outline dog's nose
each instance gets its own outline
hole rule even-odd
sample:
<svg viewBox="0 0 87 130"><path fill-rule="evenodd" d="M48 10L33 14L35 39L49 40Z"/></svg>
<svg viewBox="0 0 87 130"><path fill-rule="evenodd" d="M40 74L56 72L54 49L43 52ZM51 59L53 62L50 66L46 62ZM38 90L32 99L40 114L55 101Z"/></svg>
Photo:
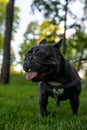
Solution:
<svg viewBox="0 0 87 130"><path fill-rule="evenodd" d="M29 66L29 60L26 61L26 59L23 64L23 68L25 72L28 72Z"/></svg>
<svg viewBox="0 0 87 130"><path fill-rule="evenodd" d="M27 55L24 60L23 67L24 71L28 72L28 71L30 64L30 63L32 59L32 55Z"/></svg>
<svg viewBox="0 0 87 130"><path fill-rule="evenodd" d="M24 62L23 67L24 71L27 72L28 70L28 68L26 64Z"/></svg>
<svg viewBox="0 0 87 130"><path fill-rule="evenodd" d="M29 61L25 61L23 64L23 68L25 72L28 72L29 66Z"/></svg>

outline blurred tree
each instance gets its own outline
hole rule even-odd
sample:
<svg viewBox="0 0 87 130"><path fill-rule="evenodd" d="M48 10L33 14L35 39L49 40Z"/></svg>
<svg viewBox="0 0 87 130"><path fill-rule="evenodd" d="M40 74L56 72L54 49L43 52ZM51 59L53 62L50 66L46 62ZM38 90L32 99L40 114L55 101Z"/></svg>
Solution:
<svg viewBox="0 0 87 130"><path fill-rule="evenodd" d="M67 36L66 32L71 29L73 28L76 32L77 31L83 26L82 22L83 24L83 20L86 20L87 15L86 16L82 14L81 16L80 14L80 16L73 11L71 7L74 5L72 4L76 4L75 3L79 5L79 4L83 4L85 6L83 7L84 11L82 9L81 12L85 12L87 11L84 9L87 9L86 4L87 6L87 0L63 0L65 1L61 0L57 0L59 1L55 0L48 1L46 0L33 0L31 7L32 7L32 10L34 13L35 9L36 9L43 13L43 14L45 18L49 18L54 20L58 22L63 25L64 30L63 33L63 37L64 41L63 46L63 52L65 55L67 47L65 46L67 46L66 41L66 34Z"/></svg>
<svg viewBox="0 0 87 130"><path fill-rule="evenodd" d="M2 66L0 79L0 83L6 84L9 83L9 77L10 63L10 46L12 31L12 26L14 14L14 4L15 0L9 0L8 5L7 3L6 14L6 28L4 42L4 51L3 62Z"/></svg>

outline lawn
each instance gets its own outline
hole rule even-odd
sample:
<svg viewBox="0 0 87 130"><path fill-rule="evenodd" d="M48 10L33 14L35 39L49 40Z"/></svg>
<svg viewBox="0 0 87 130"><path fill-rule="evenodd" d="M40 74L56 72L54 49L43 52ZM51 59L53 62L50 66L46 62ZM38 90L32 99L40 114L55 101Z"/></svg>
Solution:
<svg viewBox="0 0 87 130"><path fill-rule="evenodd" d="M47 117L41 120L39 120L38 115L38 84L36 83L32 83L25 80L25 76L23 75L12 75L11 77L11 81L9 85L0 85L0 130L87 130L87 86L85 85L83 85L83 87L82 92L80 97L81 101L79 112L78 116L76 116L72 115L69 103L69 101L67 101L61 102L61 104L60 108L56 108L55 103L55 101L51 98L49 98L49 102L47 111L48 113Z"/></svg>

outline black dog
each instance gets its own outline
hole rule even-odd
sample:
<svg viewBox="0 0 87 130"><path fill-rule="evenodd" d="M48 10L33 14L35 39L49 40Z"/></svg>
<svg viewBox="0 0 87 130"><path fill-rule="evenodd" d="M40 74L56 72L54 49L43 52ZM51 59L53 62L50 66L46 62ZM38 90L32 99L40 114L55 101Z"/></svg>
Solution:
<svg viewBox="0 0 87 130"><path fill-rule="evenodd" d="M60 50L61 44L62 44L62 40L61 40L57 43L53 45L51 45L47 44L45 39L43 39L40 43L40 44L31 48L25 55L25 57L23 67L26 72L28 72L26 76L26 79L29 80L36 81L34 82L40 81L39 84L39 111L40 117L44 117L46 114L46 110L48 102L48 97L50 96L56 99L56 105L59 106L61 100L65 100L69 99L72 110L73 113L76 114L78 113L79 101L79 95L81 91L81 83L80 78L76 70L63 56Z"/></svg>

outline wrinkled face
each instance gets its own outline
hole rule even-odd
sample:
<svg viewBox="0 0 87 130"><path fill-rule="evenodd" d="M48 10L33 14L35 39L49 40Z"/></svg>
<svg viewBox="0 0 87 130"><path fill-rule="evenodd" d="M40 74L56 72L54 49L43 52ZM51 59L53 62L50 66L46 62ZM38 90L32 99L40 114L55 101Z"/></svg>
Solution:
<svg viewBox="0 0 87 130"><path fill-rule="evenodd" d="M33 47L29 50L28 51L25 55L24 63L23 64L23 68L25 71L26 72L27 72L26 78L27 80L38 81L49 81L53 80L55 74L57 69L58 69L60 58L60 50L54 46L47 44L43 44L43 42L40 42L42 43L38 45Z"/></svg>

